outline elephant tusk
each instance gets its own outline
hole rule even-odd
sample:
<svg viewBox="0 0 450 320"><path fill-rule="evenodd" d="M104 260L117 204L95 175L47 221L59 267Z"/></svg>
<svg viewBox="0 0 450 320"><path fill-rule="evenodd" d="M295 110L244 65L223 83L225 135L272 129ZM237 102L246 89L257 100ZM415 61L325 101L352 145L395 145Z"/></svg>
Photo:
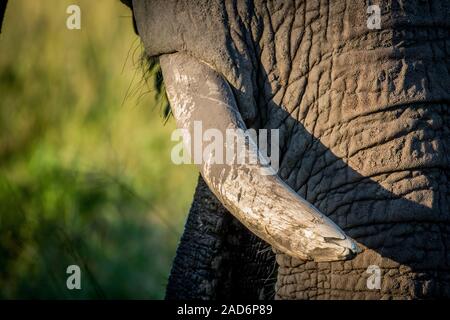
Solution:
<svg viewBox="0 0 450 320"><path fill-rule="evenodd" d="M276 249L293 257L305 260L326 261L342 260L351 258L360 251L354 240L350 238L333 222L300 196L279 178L273 169L258 163L218 163L206 154L205 159L197 164L204 179L212 191L227 209L252 232L270 244ZM186 130L191 136L195 135L195 123L201 123L204 130L213 129L225 135L227 129L234 129L239 138L245 139L243 132L246 127L237 107L231 87L223 77L206 64L184 53L175 53L161 56L160 61L167 93L178 128ZM249 141L245 146L244 151L249 157L259 156L255 141Z"/></svg>

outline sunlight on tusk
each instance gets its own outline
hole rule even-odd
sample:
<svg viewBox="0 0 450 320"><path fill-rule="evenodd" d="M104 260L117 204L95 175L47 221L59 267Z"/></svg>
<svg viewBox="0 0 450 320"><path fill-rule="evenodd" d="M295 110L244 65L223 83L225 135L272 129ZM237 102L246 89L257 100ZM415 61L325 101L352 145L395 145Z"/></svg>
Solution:
<svg viewBox="0 0 450 320"><path fill-rule="evenodd" d="M260 163L244 163L228 162L220 164L212 160L212 155L207 155L198 165L204 179L212 191L229 211L251 231L277 249L293 257L306 260L327 261L349 259L359 252L356 243L343 232L337 225L302 198L278 177L273 169ZM200 122L204 129L214 129L225 135L226 129L235 129L239 139L245 140L243 133L246 128L235 101L232 90L226 80L209 66L194 58L182 53L174 53L160 58L167 93L178 128L184 128L194 137L194 123ZM243 151L246 157L259 157L257 145L250 138ZM227 144L223 144L223 152L226 152ZM235 155L234 160L240 155Z"/></svg>

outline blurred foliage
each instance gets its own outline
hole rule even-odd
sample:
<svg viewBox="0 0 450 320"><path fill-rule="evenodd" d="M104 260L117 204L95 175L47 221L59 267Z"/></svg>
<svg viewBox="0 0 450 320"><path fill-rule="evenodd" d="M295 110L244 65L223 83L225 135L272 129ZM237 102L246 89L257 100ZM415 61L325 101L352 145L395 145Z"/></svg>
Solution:
<svg viewBox="0 0 450 320"><path fill-rule="evenodd" d="M170 159L170 150L175 143L169 140L174 124L171 119L164 125L165 97L155 88L157 64L143 70L140 57L143 51L138 37L133 33L130 11L117 0L38 0L14 0L9 3L0 40L0 298L162 298L176 247L190 203L197 174L193 167L175 166ZM80 265L82 272L82 290L67 290L66 285L66 267L72 264ZM67 30L66 25L68 4L78 4L82 12L81 30Z"/></svg>

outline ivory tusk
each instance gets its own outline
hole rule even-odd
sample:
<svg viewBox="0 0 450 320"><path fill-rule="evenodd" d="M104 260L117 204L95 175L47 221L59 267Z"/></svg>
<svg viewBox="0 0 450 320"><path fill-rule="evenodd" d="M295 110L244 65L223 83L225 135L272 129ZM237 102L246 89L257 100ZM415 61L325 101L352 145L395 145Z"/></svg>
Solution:
<svg viewBox="0 0 450 320"><path fill-rule="evenodd" d="M274 173L271 168L265 167L260 163L229 163L219 164L207 157L198 164L201 174L212 191L227 209L252 232L270 244L276 249L293 257L305 260L328 261L349 259L360 251L353 239L349 238L338 226L295 192ZM167 93L178 128L186 129L193 137L195 121L200 121L204 129L218 129L225 137L227 129L246 129L228 82L208 65L184 53L175 53L161 56L160 60ZM258 151L254 140L245 145L247 156L257 156ZM237 130L238 135L242 135L242 131Z"/></svg>

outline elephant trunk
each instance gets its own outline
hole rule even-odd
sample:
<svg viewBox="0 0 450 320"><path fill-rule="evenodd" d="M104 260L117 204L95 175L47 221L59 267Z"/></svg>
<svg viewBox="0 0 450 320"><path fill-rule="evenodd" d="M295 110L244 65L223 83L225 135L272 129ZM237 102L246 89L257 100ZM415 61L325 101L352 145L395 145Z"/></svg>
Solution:
<svg viewBox="0 0 450 320"><path fill-rule="evenodd" d="M227 161L219 162L215 156L219 153L228 155L229 141L220 144L219 149L213 151L202 148L199 153L202 159L194 159L199 166L202 176L212 191L230 212L250 230L278 250L293 257L306 260L325 261L343 260L354 256L358 251L356 244L337 225L298 195L279 178L271 167L263 164L268 161L262 158L254 141L245 134L246 127L239 112L231 89L226 81L210 67L196 59L181 53L162 56L160 60L166 86L167 93L178 127L186 130L184 142L189 142L187 149L197 158L199 150L194 150L199 141L194 141L191 148L189 137L202 140L203 136L198 137L195 126L201 126L202 130L216 133L215 140L228 135L230 129L238 141L242 142L243 148L236 151ZM238 161L238 157L243 157L244 161Z"/></svg>

